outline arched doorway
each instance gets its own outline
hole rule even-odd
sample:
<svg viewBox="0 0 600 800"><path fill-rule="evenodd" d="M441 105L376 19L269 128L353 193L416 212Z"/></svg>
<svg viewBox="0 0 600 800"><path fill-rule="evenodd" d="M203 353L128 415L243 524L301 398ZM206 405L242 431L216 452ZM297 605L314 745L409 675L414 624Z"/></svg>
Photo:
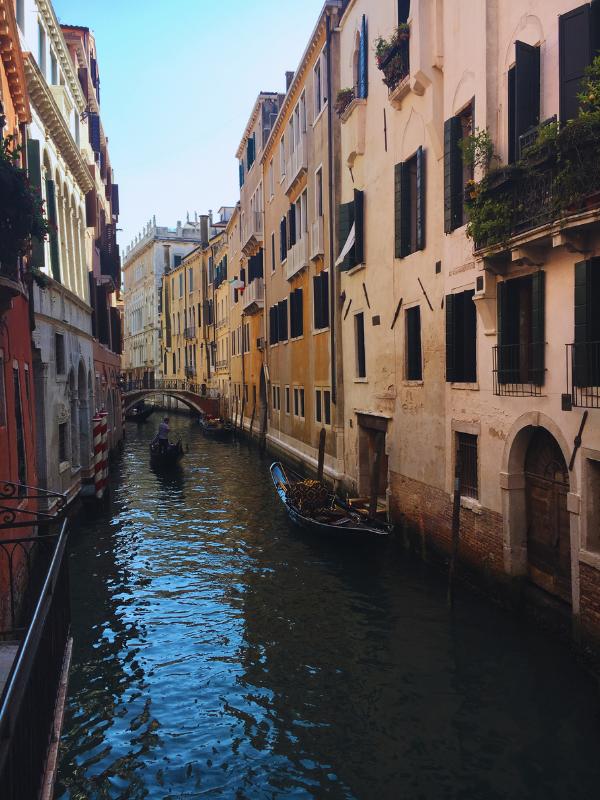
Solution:
<svg viewBox="0 0 600 800"><path fill-rule="evenodd" d="M539 587L568 603L572 601L571 578L571 557L570 524L567 506L567 496L570 485L568 469L562 452L555 438L544 427L538 427L531 437L525 457L525 485L527 524L527 569L530 580Z"/></svg>

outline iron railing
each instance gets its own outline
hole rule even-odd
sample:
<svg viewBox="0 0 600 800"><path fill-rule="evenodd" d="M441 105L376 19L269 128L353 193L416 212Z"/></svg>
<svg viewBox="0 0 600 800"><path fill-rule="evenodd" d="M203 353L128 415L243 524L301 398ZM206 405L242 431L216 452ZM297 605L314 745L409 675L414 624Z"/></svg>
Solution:
<svg viewBox="0 0 600 800"><path fill-rule="evenodd" d="M44 535L1 541L0 568L7 573L8 583L23 587L14 615L10 613L0 638L19 644L16 656L0 699L0 784L3 800L20 800L39 797L50 744L58 734L54 727L59 692L70 636L70 613L68 563L66 557L67 523L64 519L59 535Z"/></svg>
<svg viewBox="0 0 600 800"><path fill-rule="evenodd" d="M534 343L493 346L493 362L494 394L501 396L540 396L545 374L544 368L538 365L543 364L543 359L545 343Z"/></svg>
<svg viewBox="0 0 600 800"><path fill-rule="evenodd" d="M567 386L567 392L571 397L571 403L573 407L600 408L600 341L566 344Z"/></svg>
<svg viewBox="0 0 600 800"><path fill-rule="evenodd" d="M155 379L152 387L146 386L142 380L126 381L122 383L122 390L126 395L132 393L143 391L155 391L159 393L162 391L172 391L187 392L204 397L219 398L220 394L214 390L208 388L205 383L183 379Z"/></svg>
<svg viewBox="0 0 600 800"><path fill-rule="evenodd" d="M0 481L0 528L17 528L30 527L37 524L56 521L56 516L64 511L66 502L65 495L22 484L6 481Z"/></svg>

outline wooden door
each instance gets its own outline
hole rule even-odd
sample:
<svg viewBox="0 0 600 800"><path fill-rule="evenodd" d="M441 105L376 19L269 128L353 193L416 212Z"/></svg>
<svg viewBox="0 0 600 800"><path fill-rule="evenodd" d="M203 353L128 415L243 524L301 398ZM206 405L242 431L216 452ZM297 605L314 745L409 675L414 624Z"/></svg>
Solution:
<svg viewBox="0 0 600 800"><path fill-rule="evenodd" d="M543 589L567 602L571 603L571 560L569 515L567 509L567 494L569 490L568 469L561 451L555 439L544 429L537 429L528 448L525 465L528 526L527 546L528 550L528 572L530 580Z"/></svg>

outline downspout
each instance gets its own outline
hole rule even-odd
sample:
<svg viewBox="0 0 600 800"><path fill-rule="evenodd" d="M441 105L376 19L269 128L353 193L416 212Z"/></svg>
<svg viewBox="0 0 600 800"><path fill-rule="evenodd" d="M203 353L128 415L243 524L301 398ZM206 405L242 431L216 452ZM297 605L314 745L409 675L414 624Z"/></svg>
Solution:
<svg viewBox="0 0 600 800"><path fill-rule="evenodd" d="M333 174L334 167L333 158L333 132L332 125L333 121L332 74L331 41L332 37L330 11L326 10L326 69L327 91L328 153L328 193L329 217L328 221L329 233L329 267L330 271L329 282L330 324L331 366L331 395L333 404L337 406L337 380L336 371L337 367L335 330L336 320L335 314L336 306L336 295L334 235L334 197Z"/></svg>

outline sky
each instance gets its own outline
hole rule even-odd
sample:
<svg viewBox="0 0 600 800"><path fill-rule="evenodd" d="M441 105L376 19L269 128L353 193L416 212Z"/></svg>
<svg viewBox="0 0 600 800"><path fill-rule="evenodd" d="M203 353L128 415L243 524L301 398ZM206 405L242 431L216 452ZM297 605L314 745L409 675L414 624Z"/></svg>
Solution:
<svg viewBox="0 0 600 800"><path fill-rule="evenodd" d="M216 211L222 205L234 205L239 197L238 170L235 154L259 90L285 92L285 71L296 69L323 4L323 0L230 0L221 3L207 0L101 0L52 0L60 23L90 27L96 38L101 87L101 117L109 143L110 157L120 195L119 241L122 251L154 214L159 225L174 227L178 219L185 223L186 213Z"/></svg>

